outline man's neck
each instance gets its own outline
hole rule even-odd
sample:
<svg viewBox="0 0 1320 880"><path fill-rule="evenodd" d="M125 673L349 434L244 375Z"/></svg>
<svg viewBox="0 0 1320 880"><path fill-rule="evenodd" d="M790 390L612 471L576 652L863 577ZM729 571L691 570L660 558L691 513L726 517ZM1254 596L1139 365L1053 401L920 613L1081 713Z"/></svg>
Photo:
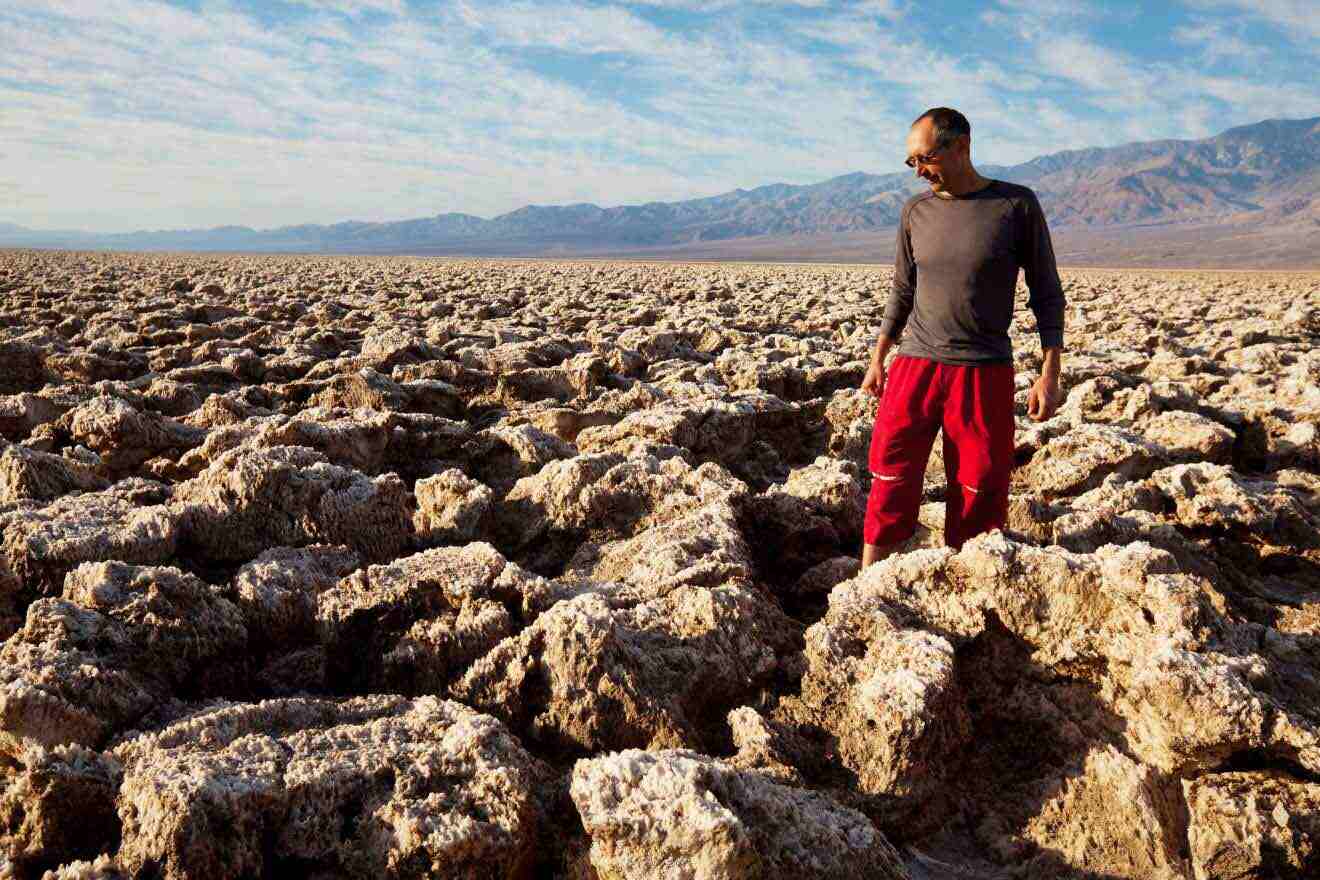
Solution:
<svg viewBox="0 0 1320 880"><path fill-rule="evenodd" d="M980 175L974 168L969 166L967 174L962 176L958 179L946 181L945 190L938 194L948 198L954 198L961 197L975 193L989 186L990 180Z"/></svg>

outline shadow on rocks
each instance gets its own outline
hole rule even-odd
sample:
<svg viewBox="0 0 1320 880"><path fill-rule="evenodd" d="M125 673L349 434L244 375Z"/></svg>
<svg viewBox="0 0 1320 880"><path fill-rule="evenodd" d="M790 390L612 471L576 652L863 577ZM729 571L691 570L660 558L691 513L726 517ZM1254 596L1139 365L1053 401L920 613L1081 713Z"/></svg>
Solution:
<svg viewBox="0 0 1320 880"><path fill-rule="evenodd" d="M1082 878L1086 880L1159 875L1153 872L1181 863L1187 854L1174 844L1186 840L1187 819L1177 778L1139 769L1123 748L1125 721L1103 704L1096 687L1081 670L1046 667L1032 661L1032 646L1004 626L993 612L988 612L985 632L958 648L956 663L958 681L966 696L972 735L948 776L950 792L945 807L970 829L979 849L1000 863L1015 865L1009 876L1016 878ZM1121 846L1102 847L1105 857L1123 859L1117 849L1131 849L1129 870L1121 875L1090 869L1042 842L1072 836L1106 838ZM1136 790L1128 792L1109 790L1114 778L1130 782ZM939 822L939 815L927 815L925 824Z"/></svg>

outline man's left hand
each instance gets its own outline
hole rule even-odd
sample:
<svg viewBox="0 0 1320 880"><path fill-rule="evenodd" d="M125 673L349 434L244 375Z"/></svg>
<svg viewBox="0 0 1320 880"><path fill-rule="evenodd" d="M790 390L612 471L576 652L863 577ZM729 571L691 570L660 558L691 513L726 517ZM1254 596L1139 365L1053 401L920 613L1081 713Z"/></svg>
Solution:
<svg viewBox="0 0 1320 880"><path fill-rule="evenodd" d="M1033 383L1027 398L1027 414L1034 421L1045 421L1052 417L1056 411L1061 401L1061 394L1057 377L1042 375Z"/></svg>

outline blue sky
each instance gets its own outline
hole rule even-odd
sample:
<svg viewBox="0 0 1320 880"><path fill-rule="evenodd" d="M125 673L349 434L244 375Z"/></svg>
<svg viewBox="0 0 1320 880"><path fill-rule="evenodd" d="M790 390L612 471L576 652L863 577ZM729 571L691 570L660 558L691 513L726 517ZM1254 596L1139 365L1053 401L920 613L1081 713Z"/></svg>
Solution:
<svg viewBox="0 0 1320 880"><path fill-rule="evenodd" d="M37 228L134 229L398 219L454 211L490 216L525 205L590 201L605 205L696 197L773 182L809 183L856 171L899 171L909 120L931 105L955 105L972 119L975 161L1008 164L1064 149L1167 137L1196 138L1264 118L1320 116L1320 9L1313 0L1186 0L1176 3L1091 3L1060 0L989 0L985 2L650 0L628 3L298 0L259 3L233 0L5 0L0 15L0 220Z"/></svg>

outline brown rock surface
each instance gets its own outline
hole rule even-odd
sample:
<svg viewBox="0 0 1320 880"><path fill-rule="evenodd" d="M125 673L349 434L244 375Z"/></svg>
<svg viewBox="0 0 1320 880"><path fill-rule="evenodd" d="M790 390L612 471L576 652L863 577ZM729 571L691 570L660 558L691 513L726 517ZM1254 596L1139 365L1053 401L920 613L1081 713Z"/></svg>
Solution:
<svg viewBox="0 0 1320 880"><path fill-rule="evenodd" d="M658 521L629 538L597 544L582 544L566 566L566 576L618 582L632 586L636 595L661 596L681 585L713 587L728 584L749 582L752 577L752 562L749 550L743 538L734 509L727 502L717 501L702 507Z"/></svg>
<svg viewBox="0 0 1320 880"><path fill-rule="evenodd" d="M41 427L50 429L42 438L60 449L73 444L88 449L95 455L96 470L106 476L116 478L137 473L143 464L150 459L164 455L176 457L202 442L205 434L200 430L150 412L140 412L123 399L98 395L70 410L57 420Z"/></svg>
<svg viewBox="0 0 1320 880"><path fill-rule="evenodd" d="M181 457L177 468L182 475L194 476L224 453L241 446L252 448L303 446L316 450L332 463L373 475L391 471L407 476L429 475L437 461L467 460L466 445L472 441L472 431L466 424L426 414L334 409L308 407L293 415L249 412L245 410L218 424L218 429L210 431L202 445ZM211 402L221 399L212 395Z"/></svg>
<svg viewBox="0 0 1320 880"><path fill-rule="evenodd" d="M345 546L311 545L302 548L276 548L264 552L237 572L233 581L237 602L243 614L252 640L271 652L289 648L314 640L316 634L317 598L359 567L359 557Z"/></svg>
<svg viewBox="0 0 1320 880"><path fill-rule="evenodd" d="M625 540L676 521L708 504L722 503L724 513L746 493L746 486L713 462L694 468L680 457L661 459L648 453L627 458L615 453L589 453L549 463L536 474L519 480L491 513L492 530L497 539L537 570L554 570L567 564L588 573L607 550L608 542ZM626 548L613 548L606 554L617 558L629 555Z"/></svg>
<svg viewBox="0 0 1320 880"><path fill-rule="evenodd" d="M0 391L7 394L40 390L47 380L47 372L45 366L46 355L38 345L15 340L0 342Z"/></svg>
<svg viewBox="0 0 1320 880"><path fill-rule="evenodd" d="M17 442L25 439L39 425L54 421L78 403L77 395L66 395L56 392L48 395L26 393L0 396L0 437Z"/></svg>
<svg viewBox="0 0 1320 880"><path fill-rule="evenodd" d="M465 475L461 470L455 468L418 481L414 489L417 501L417 512L414 517L415 530L419 541L425 544L465 544L477 538L480 532L482 520L491 507L493 493L489 488Z"/></svg>
<svg viewBox="0 0 1320 880"><path fill-rule="evenodd" d="M739 587L700 588L680 585L661 597L638 603L621 595L615 608L608 584L595 591L555 604L519 634L504 641L475 663L451 690L455 697L504 718L534 740L580 752L633 747L687 747L702 744L711 734L703 729L722 722L724 713L771 679L793 644L789 620L758 595Z"/></svg>
<svg viewBox="0 0 1320 880"><path fill-rule="evenodd" d="M114 734L134 725L157 706L179 695L202 696L242 691L247 634L240 611L215 588L178 569L112 563L83 563L67 575L61 597L36 600L29 608L24 625L0 650L0 745L8 753L34 743L50 748L69 743L98 748Z"/></svg>
<svg viewBox="0 0 1320 880"><path fill-rule="evenodd" d="M316 626L327 652L330 678L336 690L417 694L443 692L448 682L514 632L516 623L549 587L546 581L508 562L489 544L471 544L461 548L437 548L352 573L316 594Z"/></svg>
<svg viewBox="0 0 1320 880"><path fill-rule="evenodd" d="M651 752L632 750L576 762L570 791L591 842L590 863L602 880L727 880L780 877L837 878L852 876L896 880L908 876L896 851L861 813L848 809L819 794L783 785L755 772L743 772L694 752L678 750Z"/></svg>
<svg viewBox="0 0 1320 880"><path fill-rule="evenodd" d="M1016 475L1019 482L1049 496L1077 494L1096 487L1106 477L1115 472L1128 479L1146 476L1160 464L1160 448L1127 431L1107 426L1085 425L1076 428L1046 443Z"/></svg>
<svg viewBox="0 0 1320 880"><path fill-rule="evenodd" d="M224 562L249 560L269 548L323 542L345 544L369 560L389 559L397 555L412 540L411 501L398 475L388 474L372 479L360 473L330 464L324 456L305 447L278 446L265 449L237 448L220 456L196 477L179 485L170 506L180 520L181 540L202 559Z"/></svg>
<svg viewBox="0 0 1320 880"><path fill-rule="evenodd" d="M76 460L37 451L10 444L0 451L0 504L24 500L51 501L71 492L94 491L106 488L110 483L85 464Z"/></svg>
<svg viewBox="0 0 1320 880"><path fill-rule="evenodd" d="M0 553L0 635L7 635L20 625L27 604L40 596L57 595L67 573L83 562L113 559L141 563L155 563L169 560L175 553L179 530L176 516L157 501L164 500L169 490L164 486L130 478L102 491L67 494L43 506L21 506L0 515L3 538Z"/></svg>
<svg viewBox="0 0 1320 880"><path fill-rule="evenodd" d="M1228 878L1303 877L1320 874L1320 785L1264 772L1237 772L1211 775L1184 782L1190 819L1189 842L1195 880L1224 880Z"/></svg>
<svg viewBox="0 0 1320 880"><path fill-rule="evenodd" d="M127 880L128 875L120 869L116 862L108 856L102 855L91 861L75 861L47 871L41 875L41 880Z"/></svg>
<svg viewBox="0 0 1320 880"><path fill-rule="evenodd" d="M113 758L77 745L48 748L30 743L12 758L12 766L6 768L0 802L0 851L14 863L26 866L59 863L77 858L92 859L118 842L120 824L113 805L123 770Z"/></svg>
<svg viewBox="0 0 1320 880"><path fill-rule="evenodd" d="M372 696L342 702L302 699L227 706L197 713L160 731L124 742L114 752L125 768L118 805L124 833L118 859L131 874L155 873L167 879L253 876L296 870L356 876L486 878L522 878L533 864L535 839L541 819L535 793L536 763L496 720L449 701Z"/></svg>

